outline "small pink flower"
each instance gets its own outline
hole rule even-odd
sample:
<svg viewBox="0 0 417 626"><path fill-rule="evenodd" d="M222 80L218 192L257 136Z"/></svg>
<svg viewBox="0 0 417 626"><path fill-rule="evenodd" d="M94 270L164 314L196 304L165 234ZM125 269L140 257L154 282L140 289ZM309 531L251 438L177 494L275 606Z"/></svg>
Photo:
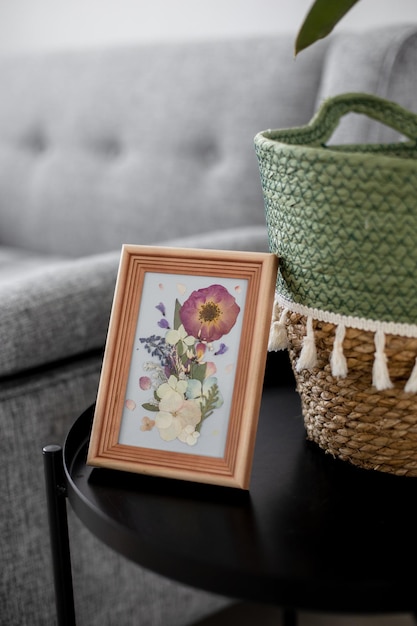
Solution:
<svg viewBox="0 0 417 626"><path fill-rule="evenodd" d="M146 416L142 418L141 427L140 425L140 430L145 432L148 431L152 430L152 429L155 425L155 420L152 420L148 417Z"/></svg>
<svg viewBox="0 0 417 626"><path fill-rule="evenodd" d="M220 339L225 334L229 333L235 324L240 308L237 304L235 298L221 285L214 284L209 287L194 291L181 307L179 314L183 325L187 333L193 336L201 341L210 342Z"/></svg>
<svg viewBox="0 0 417 626"><path fill-rule="evenodd" d="M206 367L205 377L207 378L216 374L217 370L215 363L210 361L211 362L207 362Z"/></svg>
<svg viewBox="0 0 417 626"><path fill-rule="evenodd" d="M139 385L142 390L147 390L151 388L152 383L150 378L146 376L143 376L139 378Z"/></svg>

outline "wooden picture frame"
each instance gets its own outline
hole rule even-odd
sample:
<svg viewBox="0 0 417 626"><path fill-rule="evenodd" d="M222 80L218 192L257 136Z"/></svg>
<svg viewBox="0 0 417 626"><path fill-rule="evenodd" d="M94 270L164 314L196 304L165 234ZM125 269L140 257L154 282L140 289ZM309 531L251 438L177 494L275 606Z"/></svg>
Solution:
<svg viewBox="0 0 417 626"><path fill-rule="evenodd" d="M263 383L278 261L274 254L266 253L187 249L125 245L122 249L95 410L87 461L90 465L160 476L248 489Z"/></svg>

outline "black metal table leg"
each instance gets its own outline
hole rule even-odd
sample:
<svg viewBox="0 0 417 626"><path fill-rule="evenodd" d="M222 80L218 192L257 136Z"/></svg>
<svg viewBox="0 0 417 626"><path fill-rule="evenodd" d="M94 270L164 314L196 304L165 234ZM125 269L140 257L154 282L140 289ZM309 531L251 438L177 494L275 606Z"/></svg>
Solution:
<svg viewBox="0 0 417 626"><path fill-rule="evenodd" d="M58 626L76 626L75 613L68 527L66 500L66 487L63 467L62 448L57 445L50 445L43 448L46 489L52 558Z"/></svg>

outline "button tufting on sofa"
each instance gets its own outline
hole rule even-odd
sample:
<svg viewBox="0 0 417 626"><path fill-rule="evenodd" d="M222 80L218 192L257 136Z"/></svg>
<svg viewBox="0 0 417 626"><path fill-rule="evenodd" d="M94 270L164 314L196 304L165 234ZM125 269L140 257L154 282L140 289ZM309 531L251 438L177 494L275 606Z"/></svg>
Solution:
<svg viewBox="0 0 417 626"><path fill-rule="evenodd" d="M23 137L22 143L30 152L37 153L41 153L46 151L48 147L49 142L47 136L40 126L39 128L30 129Z"/></svg>
<svg viewBox="0 0 417 626"><path fill-rule="evenodd" d="M214 138L210 138L200 139L200 138L190 145L190 154L191 158L195 158L207 166L216 165L221 159L221 150L218 141Z"/></svg>
<svg viewBox="0 0 417 626"><path fill-rule="evenodd" d="M102 156L109 159L114 159L120 156L123 151L123 147L122 143L118 138L114 137L101 137L92 142L92 147L93 151Z"/></svg>

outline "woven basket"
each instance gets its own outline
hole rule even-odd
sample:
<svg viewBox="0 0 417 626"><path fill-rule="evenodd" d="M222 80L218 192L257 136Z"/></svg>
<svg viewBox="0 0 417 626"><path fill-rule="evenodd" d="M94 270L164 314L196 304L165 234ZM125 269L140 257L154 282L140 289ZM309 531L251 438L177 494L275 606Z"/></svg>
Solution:
<svg viewBox="0 0 417 626"><path fill-rule="evenodd" d="M311 122L304 127L258 133L255 140L264 196L270 248L280 258L269 350L288 348L301 399L307 436L327 452L361 467L401 475L417 477L417 116L394 103L366 94L344 94L326 101ZM406 136L409 140L393 144L331 146L327 144L342 115L351 112L362 113L390 126Z"/></svg>

